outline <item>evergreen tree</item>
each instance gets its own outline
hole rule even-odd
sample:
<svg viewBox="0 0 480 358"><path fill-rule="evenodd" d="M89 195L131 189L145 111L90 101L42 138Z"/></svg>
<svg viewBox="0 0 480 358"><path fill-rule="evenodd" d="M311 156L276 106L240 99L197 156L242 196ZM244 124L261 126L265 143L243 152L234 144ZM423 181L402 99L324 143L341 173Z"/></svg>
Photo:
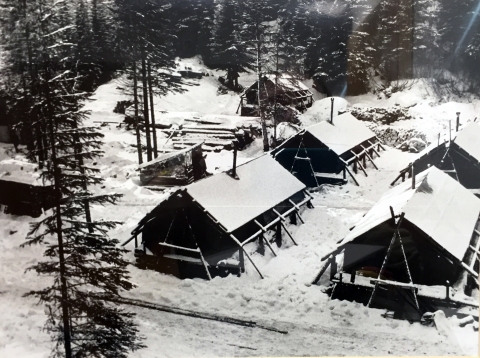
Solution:
<svg viewBox="0 0 480 358"><path fill-rule="evenodd" d="M35 110L37 122L41 123L46 163L42 177L53 184L55 205L51 213L39 222L33 224L24 245L43 244L46 248L44 255L46 259L29 268L37 273L53 277L52 284L41 290L29 292L48 307L47 329L55 343L53 356L78 357L126 357L128 352L142 347L137 334L138 330L132 320L133 315L117 307L112 301L118 298L121 290L129 290L133 286L128 281L127 261L123 258L124 250L117 248L118 241L109 239L106 232L116 226L116 222L91 219L90 205L113 203L119 199L118 195L95 194L89 190L90 186L101 184L102 180L97 175L99 170L87 164L100 154L101 135L92 128L81 127L87 113L81 109L87 94L78 90L78 84L81 77L72 65L77 57L75 39L81 38L76 32L76 27L65 23L76 7L64 7L65 3L51 0L26 0L19 4L9 3L24 12L21 33L25 35L28 22L30 51L19 51L26 43L26 38L15 42L12 37L7 38L10 50L6 59L12 80L18 88L23 88L31 99L29 103ZM16 62L23 60L32 71L12 71ZM25 99L20 96L11 100L20 102ZM26 72L29 78L24 82ZM12 30L4 26L4 31Z"/></svg>

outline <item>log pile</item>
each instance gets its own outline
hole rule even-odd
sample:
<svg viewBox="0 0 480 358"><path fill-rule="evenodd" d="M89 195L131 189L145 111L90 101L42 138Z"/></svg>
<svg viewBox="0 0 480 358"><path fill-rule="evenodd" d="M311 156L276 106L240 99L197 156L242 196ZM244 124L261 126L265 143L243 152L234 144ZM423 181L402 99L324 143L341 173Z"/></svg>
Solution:
<svg viewBox="0 0 480 358"><path fill-rule="evenodd" d="M233 149L232 143L233 139L238 141L240 149L254 140L258 130L253 125L245 126L225 125L210 123L204 123L202 124L185 124L181 125L176 128L163 129L162 132L170 136L173 144L173 148L180 150L200 142L203 142L202 150L207 151L214 151L218 152L224 149L229 150Z"/></svg>
<svg viewBox="0 0 480 358"><path fill-rule="evenodd" d="M415 152L419 152L425 148L428 144L428 142L425 134L415 129L399 129L384 125L378 125L374 123L367 123L367 125L377 136L384 144L406 151Z"/></svg>
<svg viewBox="0 0 480 358"><path fill-rule="evenodd" d="M353 107L349 109L350 113L358 119L363 121L372 122L380 124L390 124L397 121L402 120L407 120L412 118L408 112L408 108L404 108L397 106L395 107L387 108L371 107L363 108Z"/></svg>

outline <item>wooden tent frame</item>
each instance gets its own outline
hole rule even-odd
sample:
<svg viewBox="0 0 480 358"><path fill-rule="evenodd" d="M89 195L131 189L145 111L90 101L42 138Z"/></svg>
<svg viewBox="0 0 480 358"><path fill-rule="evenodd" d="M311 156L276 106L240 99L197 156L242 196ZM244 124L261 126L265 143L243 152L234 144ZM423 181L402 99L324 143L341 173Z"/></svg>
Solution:
<svg viewBox="0 0 480 358"><path fill-rule="evenodd" d="M270 209L277 217L263 227L255 218L252 222L259 227L259 230L242 242L230 232L219 222L202 206L196 200L192 198L192 202L196 204L220 230L225 236L229 236L238 247L239 251L241 272L245 272L244 256L246 256L262 279L265 277L260 271L250 256L245 249L244 246L249 243L260 237L262 241L266 242L273 255L277 255L264 235L269 230L276 226L277 233L281 233L282 228L295 245L299 245L295 241L291 233L289 232L285 223L287 216L292 215L299 218L302 223L305 223L300 214L300 209L305 203L308 207L313 208L312 202L313 198L306 190L301 191L305 194L305 199L298 203L294 203L291 199L287 199L293 206L282 214L273 207ZM209 266L204 257L194 236L193 230L189 223L188 225L193 237L196 248L194 249L167 243L168 235L175 219L174 217L171 223L165 239L163 243L159 243L159 245L185 251L199 254L201 262L205 268L210 281L212 277L208 268ZM140 226L137 226L132 232L130 238L121 244L122 247L126 246L130 241L135 240L135 248L139 248L138 241L138 236L143 229L145 225L154 218L152 218ZM187 190L183 188L172 193L172 196ZM145 246L142 241L143 251L145 254Z"/></svg>

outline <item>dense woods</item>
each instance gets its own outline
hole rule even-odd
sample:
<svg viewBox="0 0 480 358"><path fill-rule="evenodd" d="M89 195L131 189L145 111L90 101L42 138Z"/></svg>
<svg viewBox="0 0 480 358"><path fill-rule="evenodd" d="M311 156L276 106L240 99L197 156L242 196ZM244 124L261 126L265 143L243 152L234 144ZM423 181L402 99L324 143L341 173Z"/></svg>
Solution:
<svg viewBox="0 0 480 358"><path fill-rule="evenodd" d="M480 27L478 2L473 0L353 0L333 1L297 0L0 0L1 42L3 50L1 74L1 94L11 126L23 131L31 160L39 163L47 180L54 184L57 204L49 216L33 226L25 244L44 244L46 260L31 267L39 273L54 276L52 286L30 293L45 303L49 311L48 330L57 343L56 352L67 357L121 357L142 346L132 315L109 304L120 292L131 288L122 250L105 234L118 223L98 220L90 214L90 204L114 204L118 195L98 195L90 188L101 183L92 160L101 154L101 133L81 125L87 113L81 109L84 102L97 86L123 73L126 79L123 87L134 103L139 164L157 157L153 96L180 90L179 86L167 81L167 70L175 68L175 57L201 56L207 66L232 72L255 71L260 81L264 75L285 73L296 77L313 79L317 89L329 95L355 95L383 88L399 89L398 80L427 77L441 94L470 92L478 93L480 88ZM146 158L143 157L140 125L145 127ZM258 103L261 112L271 110Z"/></svg>

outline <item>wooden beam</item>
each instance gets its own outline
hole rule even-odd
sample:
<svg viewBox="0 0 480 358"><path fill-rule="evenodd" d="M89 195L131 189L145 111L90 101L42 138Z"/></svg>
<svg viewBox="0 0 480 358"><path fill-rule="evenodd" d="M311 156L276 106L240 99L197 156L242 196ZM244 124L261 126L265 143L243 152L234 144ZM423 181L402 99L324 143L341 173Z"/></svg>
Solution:
<svg viewBox="0 0 480 358"><path fill-rule="evenodd" d="M378 168L371 157L369 156L371 155L368 155L367 151L363 145L360 146L364 149L365 154L364 152L364 154L370 161L376 170L378 170Z"/></svg>
<svg viewBox="0 0 480 358"><path fill-rule="evenodd" d="M262 233L261 237L265 242L275 257L277 256L277 255L273 249L273 248L270 243L264 236Z"/></svg>
<svg viewBox="0 0 480 358"><path fill-rule="evenodd" d="M356 179L349 169L348 166L347 162L345 162L341 157L340 160L344 162L345 166L344 168L349 174L354 181L357 186L360 186Z"/></svg>
<svg viewBox="0 0 480 358"><path fill-rule="evenodd" d="M282 222L281 221L281 225L292 241L297 247L298 245L295 241L293 237L289 231L287 229L284 223Z"/></svg>
<svg viewBox="0 0 480 358"><path fill-rule="evenodd" d="M157 244L159 245L172 248L183 250L185 251L198 253L198 249L195 249L187 248L179 246L166 243L163 243L161 242Z"/></svg>
<svg viewBox="0 0 480 358"><path fill-rule="evenodd" d="M198 250L198 252L200 256L200 258L205 269L207 273L207 275L210 281L212 278L209 271L208 266L208 265L205 260L201 251L199 247Z"/></svg>
<svg viewBox="0 0 480 358"><path fill-rule="evenodd" d="M365 169L362 165L360 159L357 155L356 153L355 153L351 150L350 152L358 159L354 162L357 163L361 170L364 172L365 176L367 176L368 178L368 176Z"/></svg>
<svg viewBox="0 0 480 358"><path fill-rule="evenodd" d="M230 236L237 244L252 264L262 279L264 278L264 277L251 258L243 247L241 243L238 240L233 234L230 234Z"/></svg>
<svg viewBox="0 0 480 358"><path fill-rule="evenodd" d="M330 266L331 259L329 255L328 259L329 258L323 265L320 270L320 271L315 278L312 283L313 284L317 284L320 279L328 268L329 264Z"/></svg>
<svg viewBox="0 0 480 358"><path fill-rule="evenodd" d="M285 221L286 221L286 217L283 217L285 216L281 214L274 208L271 210L280 218L282 222Z"/></svg>

